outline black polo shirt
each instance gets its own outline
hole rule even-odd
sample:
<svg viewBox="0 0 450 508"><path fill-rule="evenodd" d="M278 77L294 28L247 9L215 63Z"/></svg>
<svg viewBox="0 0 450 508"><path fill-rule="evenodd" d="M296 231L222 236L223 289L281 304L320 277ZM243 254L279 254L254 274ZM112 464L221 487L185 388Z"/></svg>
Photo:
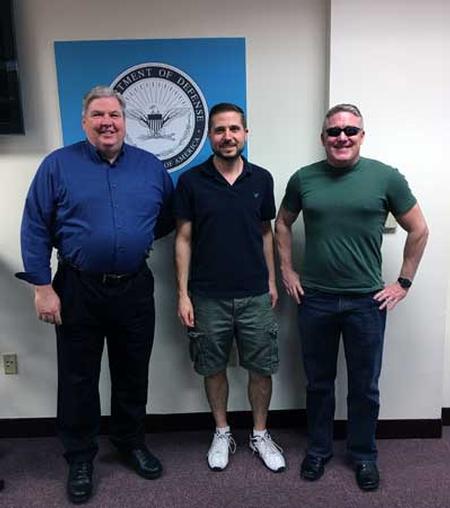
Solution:
<svg viewBox="0 0 450 508"><path fill-rule="evenodd" d="M187 171L179 178L175 194L175 217L192 222L192 250L189 285L189 290L193 293L209 297L226 298L237 298L262 294L268 291L268 272L263 252L262 222L272 220L275 216L275 206L273 192L273 179L268 171L244 160L243 172L231 186L215 168L212 156L206 162Z"/></svg>

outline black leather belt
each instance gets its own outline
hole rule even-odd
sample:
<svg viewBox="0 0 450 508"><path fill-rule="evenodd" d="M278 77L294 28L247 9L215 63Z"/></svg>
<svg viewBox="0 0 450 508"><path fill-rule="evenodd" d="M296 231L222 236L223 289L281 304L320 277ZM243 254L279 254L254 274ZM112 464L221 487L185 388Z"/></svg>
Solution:
<svg viewBox="0 0 450 508"><path fill-rule="evenodd" d="M95 277L98 277L103 284L108 285L116 285L131 279L135 277L138 272L133 272L135 273L131 273L119 274L109 273L95 274Z"/></svg>
<svg viewBox="0 0 450 508"><path fill-rule="evenodd" d="M102 273L86 271L83 270L69 261L58 257L58 260L60 264L76 272L85 277L98 281L104 285L115 286L119 285L134 278L143 270L146 265L145 261L141 266L138 271L129 273Z"/></svg>

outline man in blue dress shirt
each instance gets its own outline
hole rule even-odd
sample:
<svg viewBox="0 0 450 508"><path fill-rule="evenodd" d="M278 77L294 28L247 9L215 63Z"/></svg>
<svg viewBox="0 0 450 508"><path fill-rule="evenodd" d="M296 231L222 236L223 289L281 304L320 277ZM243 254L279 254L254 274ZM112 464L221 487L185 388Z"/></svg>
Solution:
<svg viewBox="0 0 450 508"><path fill-rule="evenodd" d="M82 125L88 139L55 151L44 159L32 183L26 200L21 233L22 254L25 270L16 276L34 285L36 314L41 321L56 325L58 364L58 427L69 466L67 489L69 499L76 504L86 502L92 494L93 460L98 449L96 438L100 425L100 405L98 384L103 347L106 336L112 388L110 433L112 441L126 461L143 477L150 479L159 477L162 471L161 462L146 449L144 431L148 382L148 365L153 342L154 324L153 275L145 263L154 239L167 234L174 227L171 216L172 182L161 162L150 153L125 143L125 101L119 94L109 87L94 87L83 100ZM53 248L57 248L59 264L52 284L51 279L50 256Z"/></svg>

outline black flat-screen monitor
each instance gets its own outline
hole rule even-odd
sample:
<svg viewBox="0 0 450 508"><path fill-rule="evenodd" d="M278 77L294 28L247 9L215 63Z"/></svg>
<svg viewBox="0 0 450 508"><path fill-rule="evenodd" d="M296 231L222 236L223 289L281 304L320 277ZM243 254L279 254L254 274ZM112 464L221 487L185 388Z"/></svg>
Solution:
<svg viewBox="0 0 450 508"><path fill-rule="evenodd" d="M18 67L16 50L14 25L12 4L13 0L0 0L0 134L23 134L24 131Z"/></svg>

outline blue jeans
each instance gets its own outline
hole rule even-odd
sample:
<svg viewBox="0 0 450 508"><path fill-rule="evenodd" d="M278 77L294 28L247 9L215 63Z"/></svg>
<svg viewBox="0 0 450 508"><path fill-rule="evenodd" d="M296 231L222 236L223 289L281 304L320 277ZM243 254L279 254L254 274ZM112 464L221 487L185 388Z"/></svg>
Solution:
<svg viewBox="0 0 450 508"><path fill-rule="evenodd" d="M379 303L372 299L375 293L351 295L326 293L310 289L305 289L305 294L299 307L299 327L302 344L303 360L307 383L308 454L318 457L327 458L332 455L333 429L335 406L335 388L336 368L340 337L342 336L347 367L348 381L347 405L348 409L347 448L350 459L356 462L377 460L377 452L375 438L376 424L379 412L379 395L378 382L381 369L386 312L378 308Z"/></svg>

